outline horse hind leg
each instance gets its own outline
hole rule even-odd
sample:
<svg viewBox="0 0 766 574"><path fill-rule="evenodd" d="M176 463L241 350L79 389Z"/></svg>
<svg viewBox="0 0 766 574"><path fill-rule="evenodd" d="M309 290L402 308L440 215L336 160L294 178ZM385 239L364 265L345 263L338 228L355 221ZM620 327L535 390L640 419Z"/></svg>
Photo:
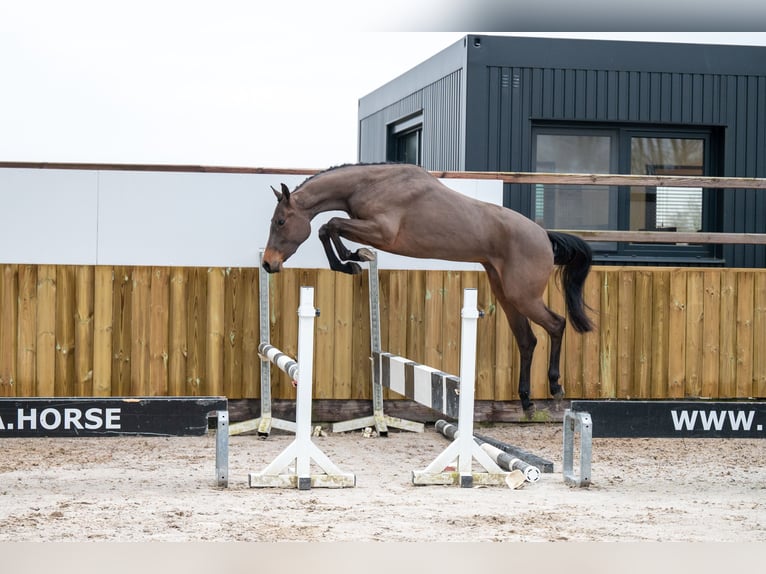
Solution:
<svg viewBox="0 0 766 574"><path fill-rule="evenodd" d="M537 343L537 338L532 330L528 320L522 315L510 304L501 302L519 349L520 362L518 386L518 391L523 411L528 419L534 414L534 405L530 399L531 385L531 369L534 353Z"/></svg>
<svg viewBox="0 0 766 574"><path fill-rule="evenodd" d="M560 360L563 335L566 324L565 318L554 312L543 303L542 300L536 300L526 311L528 318L545 329L549 336L550 340L550 347L548 373L549 391L553 398L558 401L564 398L564 388L559 384L560 374Z"/></svg>

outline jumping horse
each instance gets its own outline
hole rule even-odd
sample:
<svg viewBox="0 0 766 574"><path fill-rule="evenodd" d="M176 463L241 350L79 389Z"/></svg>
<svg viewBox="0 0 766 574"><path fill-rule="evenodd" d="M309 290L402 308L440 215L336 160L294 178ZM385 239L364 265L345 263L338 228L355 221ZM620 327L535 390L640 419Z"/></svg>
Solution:
<svg viewBox="0 0 766 574"><path fill-rule="evenodd" d="M279 272L283 264L311 234L311 220L321 212L344 211L349 217L333 217L318 229L318 235L332 270L350 274L360 273L359 261L370 261L373 252L363 247L352 252L342 243L341 238L403 256L480 263L486 271L492 291L505 313L520 350L520 369L518 390L524 412L529 416L535 411L529 397L531 364L537 340L528 320L542 326L551 338L548 377L550 394L558 400L565 395L559 382L561 345L566 319L549 309L541 298L555 266L559 265L570 324L580 333L592 330L593 326L585 311L581 290L591 267L592 255L587 243L573 235L548 231L513 210L465 196L447 187L423 168L408 164L356 164L334 167L310 177L292 191L283 183L280 190L272 189L278 200L271 222L269 238L263 256L263 268L270 273Z"/></svg>

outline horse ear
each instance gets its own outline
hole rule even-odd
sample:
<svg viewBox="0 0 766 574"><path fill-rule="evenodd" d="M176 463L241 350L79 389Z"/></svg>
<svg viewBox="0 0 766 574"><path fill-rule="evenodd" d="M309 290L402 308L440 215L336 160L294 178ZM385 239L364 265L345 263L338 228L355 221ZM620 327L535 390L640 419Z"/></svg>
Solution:
<svg viewBox="0 0 766 574"><path fill-rule="evenodd" d="M272 186L270 186L279 203L284 199L289 203L290 193L289 188L283 182L281 185L281 191L279 191Z"/></svg>

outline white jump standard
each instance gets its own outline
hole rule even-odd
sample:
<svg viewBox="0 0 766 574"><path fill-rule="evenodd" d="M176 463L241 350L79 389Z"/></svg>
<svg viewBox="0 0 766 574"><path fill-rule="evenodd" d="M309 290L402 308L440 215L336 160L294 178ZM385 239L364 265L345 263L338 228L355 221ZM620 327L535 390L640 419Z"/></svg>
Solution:
<svg viewBox="0 0 766 574"><path fill-rule="evenodd" d="M312 383L313 371L313 342L314 320L316 313L313 303L314 291L312 287L301 287L300 293L298 345L298 359L297 363L271 345L263 344L259 347L259 353L263 354L262 359L268 360L287 373L297 384L295 439L261 472L250 473L249 480L250 487L258 488L262 487L297 488L302 491L315 487L340 488L356 486L355 474L342 472L312 441L311 434ZM312 474L311 467L312 459L325 473Z"/></svg>
<svg viewBox="0 0 766 574"><path fill-rule="evenodd" d="M475 388L477 322L480 315L477 308L477 289L464 289L464 304L462 309L460 371L460 380L458 402L459 418L458 422L459 436L430 464L425 469L412 472L412 482L416 485L449 485L458 484L462 487L471 487L475 485L489 485L506 486L510 473L503 470L473 439L474 402ZM421 389L413 392L412 400L421 392L432 398L432 391L440 385L432 386L431 376L436 370L416 364L415 370L423 370ZM383 381L384 385L393 389L400 388L406 391L410 385ZM473 467L474 458L485 472L474 472ZM390 369L388 375L393 379L396 372L403 373L404 369ZM447 467L456 463L456 470L448 470ZM414 374L413 383L418 380L422 378ZM428 404L434 404L429 398ZM442 392L446 391L446 383Z"/></svg>

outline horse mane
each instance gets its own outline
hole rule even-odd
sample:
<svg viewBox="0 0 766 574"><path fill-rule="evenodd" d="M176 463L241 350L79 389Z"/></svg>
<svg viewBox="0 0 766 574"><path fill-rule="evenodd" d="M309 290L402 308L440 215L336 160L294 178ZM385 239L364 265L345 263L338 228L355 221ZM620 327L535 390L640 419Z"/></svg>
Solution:
<svg viewBox="0 0 766 574"><path fill-rule="evenodd" d="M332 172L352 167L385 165L408 165L401 162L372 162L370 163L348 163L332 166L309 177L299 184L293 191L293 193L297 192L305 185L314 179Z"/></svg>

